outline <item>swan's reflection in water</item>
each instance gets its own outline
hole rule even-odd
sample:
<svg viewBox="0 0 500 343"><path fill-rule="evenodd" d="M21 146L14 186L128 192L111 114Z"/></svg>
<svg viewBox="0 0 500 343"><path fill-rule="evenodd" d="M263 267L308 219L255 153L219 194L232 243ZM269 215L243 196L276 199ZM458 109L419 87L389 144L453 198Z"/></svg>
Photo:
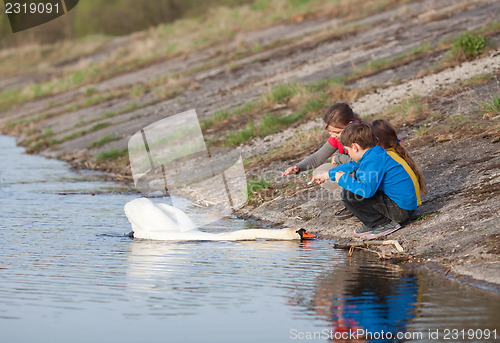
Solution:
<svg viewBox="0 0 500 343"><path fill-rule="evenodd" d="M305 242L285 241L211 242L161 242L142 240L130 241L127 268L127 293L131 302L137 304L136 316L145 320L151 316L169 318L167 326L172 337L182 338L186 321L195 325L196 339L203 341L203 332L211 332L214 337L248 337L252 341L286 342L293 338L292 332L331 333L314 341L350 341L335 338L341 333L360 330L372 333L426 333L433 328L443 330L443 322L450 328L495 328L499 307L478 295L449 284L437 282L435 277L424 277L403 271L401 267L380 262L370 254L359 253L348 259L345 251L332 249L332 243L326 240ZM356 342L400 342L400 339L374 339L358 336Z"/></svg>
<svg viewBox="0 0 500 343"><path fill-rule="evenodd" d="M131 241L127 274L129 292L147 299L152 314L165 315L198 315L202 306L231 312L236 316L240 313L265 313L267 308L289 308L285 311L300 323L307 323L309 331L312 325L327 328L335 332L362 329L374 332L405 332L407 323L415 316L418 291L418 279L412 275L403 275L399 267L380 264L369 256L352 259L347 258L345 252L332 249L329 241L303 242L262 241L252 242L159 242L143 240Z"/></svg>
<svg viewBox="0 0 500 343"><path fill-rule="evenodd" d="M274 297L268 291L271 287L293 288L295 282L292 275L294 271L287 266L297 248L298 242L265 241L221 242L216 241L186 242L166 242L142 240L135 240L130 244L127 274L128 288L135 296L149 299L155 306L150 308L157 314L175 315L182 314L196 314L196 308L200 306L209 306L219 309L237 308L249 312L258 312L259 308L252 305L257 297Z"/></svg>

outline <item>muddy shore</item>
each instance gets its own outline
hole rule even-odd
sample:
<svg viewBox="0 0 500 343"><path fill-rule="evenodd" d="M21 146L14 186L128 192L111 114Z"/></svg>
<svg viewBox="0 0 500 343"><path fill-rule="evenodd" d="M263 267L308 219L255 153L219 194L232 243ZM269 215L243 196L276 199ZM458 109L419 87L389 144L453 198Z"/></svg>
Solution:
<svg viewBox="0 0 500 343"><path fill-rule="evenodd" d="M99 154L112 149L126 149L130 136L142 128L167 116L195 107L201 120L209 118L216 112L253 101L273 85L287 82L312 83L323 79L346 76L368 61L389 59L424 43L433 44L462 32L500 21L500 2L491 0L443 1L410 1L387 11L349 22L328 13L285 23L236 37L224 46L226 52L243 43L258 42L267 48L232 61L230 66L215 52L222 47L211 47L186 56L179 56L84 87L36 99L0 111L0 127L3 133L18 136L18 142L32 152L67 161L75 168L100 169L108 172L116 181L131 181L130 168L125 159L98 161ZM478 115L477 105L500 93L500 50L494 46L500 44L500 33L494 33L487 37L494 48L479 57L439 71L421 74L441 61L447 51L437 49L388 68L381 68L351 81L346 86L352 90L363 89L364 94L350 103L357 112L371 120L382 115L387 107L400 104L407 97L423 97L432 115L396 119L400 137L424 172L429 190L411 223L387 237L398 241L404 249L404 254L397 254L392 248L374 249L379 255L401 261L410 266L427 267L457 281L500 292L500 147L499 116ZM312 119L276 133L237 146L246 161L247 179L258 176L270 179L274 186L258 192L246 206L238 211L237 215L267 222L274 226L301 227L345 245L352 241L352 231L361 224L355 219L337 220L332 214L342 207L335 193L318 186L308 186L309 173L283 178L281 173L323 144L311 146L292 156L280 155L279 148L291 144L297 135L322 127L319 119ZM148 93L133 97L127 95L111 98L90 106L70 108L70 104L79 104L89 86L100 94L146 82L163 75L174 75L193 71L179 83L183 90L162 101L152 101L154 94ZM17 83L2 82L2 91L23 83L36 82L38 75L19 75ZM57 144L33 146L34 138L50 131ZM230 126L215 132L205 131L205 139L242 128ZM127 42L123 37L103 49L108 52ZM339 37L337 32L342 25L349 25L353 29ZM102 145L94 144L98 140L110 135L115 138ZM484 81L467 84L473 77L485 76ZM287 104L279 104L280 111L287 112ZM255 120L252 116L241 121ZM130 103L135 105L124 111Z"/></svg>

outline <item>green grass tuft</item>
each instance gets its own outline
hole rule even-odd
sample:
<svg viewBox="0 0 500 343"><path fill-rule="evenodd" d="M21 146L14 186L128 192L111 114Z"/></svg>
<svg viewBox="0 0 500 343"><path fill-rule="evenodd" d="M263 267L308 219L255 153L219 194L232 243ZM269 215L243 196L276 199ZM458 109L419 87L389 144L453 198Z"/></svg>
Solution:
<svg viewBox="0 0 500 343"><path fill-rule="evenodd" d="M117 150L119 149L112 148L112 149L99 153L96 159L99 163L110 160L114 160L126 155L129 151L127 149L121 150Z"/></svg>
<svg viewBox="0 0 500 343"><path fill-rule="evenodd" d="M286 84L281 84L274 87L268 92L264 94L264 99L267 103L272 104L278 104L283 102L283 100L290 98L299 92L300 88L299 83L284 83Z"/></svg>
<svg viewBox="0 0 500 343"><path fill-rule="evenodd" d="M434 213L429 213L423 214L417 217L416 221L421 221L426 220L435 216L439 213L436 212L432 212Z"/></svg>
<svg viewBox="0 0 500 343"><path fill-rule="evenodd" d="M272 187L272 183L270 179L266 177L254 177L247 181L247 187L248 197L251 198L254 194L259 192L265 189L268 189Z"/></svg>
<svg viewBox="0 0 500 343"><path fill-rule="evenodd" d="M138 85L134 85L130 92L130 96L134 98L143 96L147 91L147 88L142 84L136 84Z"/></svg>
<svg viewBox="0 0 500 343"><path fill-rule="evenodd" d="M53 136L54 134L54 132L49 128L48 127L42 135L43 138L47 138Z"/></svg>
<svg viewBox="0 0 500 343"><path fill-rule="evenodd" d="M100 140L96 141L95 141L90 145L93 147L100 147L112 141L114 141L118 139L119 138L112 136L114 135L104 135Z"/></svg>
<svg viewBox="0 0 500 343"><path fill-rule="evenodd" d="M89 87L87 88L86 89L84 94L86 97L91 96L97 92L98 91L94 88Z"/></svg>
<svg viewBox="0 0 500 343"><path fill-rule="evenodd" d="M490 100L483 103L478 104L480 111L483 116L490 117L500 116L500 94L496 95L492 96Z"/></svg>
<svg viewBox="0 0 500 343"><path fill-rule="evenodd" d="M94 132L106 127L110 126L113 124L110 122L104 122L95 125L87 131L90 132Z"/></svg>
<svg viewBox="0 0 500 343"><path fill-rule="evenodd" d="M264 137L288 127L299 120L303 114L302 112L296 112L289 115L279 117L270 113L264 115L259 121L257 125L251 121L247 122L247 127L236 133L232 133L227 136L225 141L228 146L235 146L244 143L256 137Z"/></svg>

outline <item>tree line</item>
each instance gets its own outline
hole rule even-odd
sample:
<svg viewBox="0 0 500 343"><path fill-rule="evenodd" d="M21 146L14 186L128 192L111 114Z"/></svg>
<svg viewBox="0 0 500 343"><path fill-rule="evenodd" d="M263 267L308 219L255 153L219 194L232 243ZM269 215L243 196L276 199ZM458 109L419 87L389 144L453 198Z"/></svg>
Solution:
<svg viewBox="0 0 500 343"><path fill-rule="evenodd" d="M208 8L216 6L236 6L256 1L254 0L128 0L108 0L104 1L92 0L81 0L76 7L65 15L47 23L28 30L12 34L8 18L5 14L3 1L0 5L1 12L0 17L0 48L12 47L35 43L46 44L68 39L75 39L95 34L116 36L128 34L132 32L143 30L162 23L169 23L182 18L205 15Z"/></svg>

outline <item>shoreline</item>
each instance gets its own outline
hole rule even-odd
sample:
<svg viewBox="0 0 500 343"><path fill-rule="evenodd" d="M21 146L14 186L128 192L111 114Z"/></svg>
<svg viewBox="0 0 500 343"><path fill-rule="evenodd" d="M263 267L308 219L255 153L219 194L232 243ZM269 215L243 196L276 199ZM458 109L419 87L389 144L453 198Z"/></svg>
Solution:
<svg viewBox="0 0 500 343"><path fill-rule="evenodd" d="M472 275L464 274L453 270L453 266L447 265L435 258L430 258L411 254L405 250L404 253L385 258L384 260L397 264L408 270L413 270L418 272L427 271L437 275L444 279L497 294L500 294L500 282L493 282L478 278L481 274L474 274L474 268L467 271ZM290 223L285 223L281 220L269 220L269 217L255 214L259 207L253 208L248 204L234 212L237 218L244 220L251 220L265 226L282 228L290 226ZM126 173L117 175L98 168L90 169L80 165L74 165L67 162L70 168L77 171L84 170L93 170L102 172L109 177L108 181L124 184L133 192L134 187L131 175ZM298 227L305 227L309 231L319 235L318 239L328 239L334 243L339 242L361 242L356 239L351 239L349 235L337 235L324 226L319 229L306 224ZM407 227L404 227L393 234L388 236L387 239L394 239L393 235L399 235ZM278 211L268 211L267 215L272 216L282 212ZM347 250L346 248L332 246L332 248ZM408 225L416 224L413 219ZM372 254L378 250L373 250ZM136 194L141 195L141 193Z"/></svg>
<svg viewBox="0 0 500 343"><path fill-rule="evenodd" d="M32 63L40 68L39 72L19 73L22 87L6 82L0 91L0 131L18 138L17 144L26 147L27 152L65 161L75 170L100 170L114 181L130 183L132 179L127 154L128 141L133 134L167 116L194 108L198 110L200 126L208 147L223 145L239 148L244 160L247 183L270 180L251 192L250 202L236 213L278 227L302 227L316 234L349 242L359 222L352 218L340 221L332 215L342 206L333 194L320 187L308 187L309 173L286 178L281 177L282 172L319 148L326 141L319 117L334 102L345 101L366 120L386 118L398 129L398 135L426 176L429 190L416 213L417 220L387 237L399 241L406 255L427 264L438 263L444 275L472 283L500 285L500 227L497 216L500 211L500 108L495 101L500 95L500 2L488 0L458 1L451 4L447 1L416 0L409 2L396 2L379 12L369 12L365 16L339 19L335 13L324 12L297 20L286 20L254 31L238 28L234 36L208 47L200 47L181 56L169 56L146 65L127 66L123 73L61 88L44 88L56 84L58 73L44 75L56 78L49 84L39 81L40 73L58 67L43 59ZM111 64L121 50L112 40L98 49L68 62L61 72L71 75L85 74L93 65L88 63L98 56ZM454 45L465 32L483 35L492 45L480 53L450 61ZM150 30L122 38L139 46Z"/></svg>
<svg viewBox="0 0 500 343"><path fill-rule="evenodd" d="M472 277L477 281L500 285L500 251L498 242L500 238L497 215L500 205L500 192L498 180L500 176L500 144L496 137L481 134L474 136L464 137L457 141L432 142L410 150L415 160L420 166L427 180L429 193L422 197L423 204L415 212L417 219L413 220L404 227L388 236L387 239L398 241L405 251L404 255L439 264L450 273ZM262 199L259 203L245 207L240 212L247 216L288 227L301 227L313 233L349 242L355 241L352 237L353 230L361 224L354 218L339 220L332 214L344 206L328 191L319 187L307 189L308 175L292 176L296 192L288 192L282 189L264 190L256 196ZM280 180L279 173L294 162L282 163L272 163L265 171L276 180ZM465 152L473 158L462 159L458 152ZM266 195L270 191L275 194Z"/></svg>
<svg viewBox="0 0 500 343"><path fill-rule="evenodd" d="M384 260L398 265L409 271L424 272L429 272L443 279L470 287L500 295L500 283L496 282L492 282L475 278L474 276L462 274L454 271L450 268L435 260L428 260L422 257L415 257L405 252L401 255L384 259ZM271 222L264 219L257 218L250 214L236 211L236 216L241 219L254 221L264 225L282 228L286 226ZM350 250L345 247L335 247L336 242L342 241L345 242L347 238L328 234L318 236L318 239L326 239L333 242L332 249ZM317 233L313 228L309 231ZM392 239L389 235L388 239ZM360 240L355 241L360 243ZM375 251L370 252L375 254Z"/></svg>

